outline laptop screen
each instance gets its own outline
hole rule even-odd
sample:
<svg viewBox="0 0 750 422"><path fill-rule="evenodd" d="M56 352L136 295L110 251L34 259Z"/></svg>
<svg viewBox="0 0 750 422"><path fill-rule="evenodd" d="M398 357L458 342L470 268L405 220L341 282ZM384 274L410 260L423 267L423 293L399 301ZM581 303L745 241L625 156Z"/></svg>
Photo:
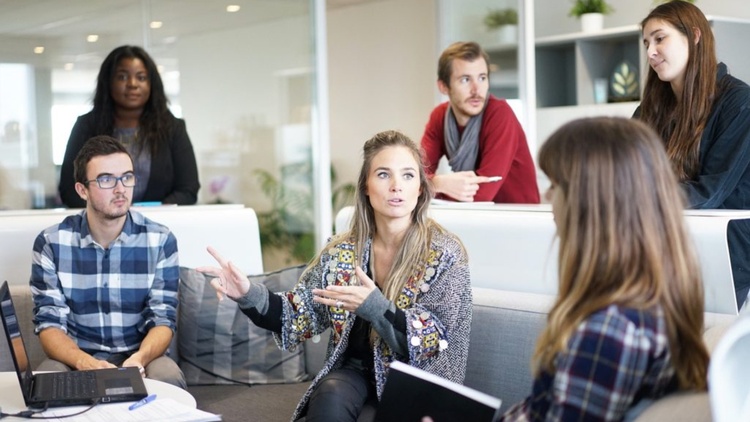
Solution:
<svg viewBox="0 0 750 422"><path fill-rule="evenodd" d="M25 398L30 397L30 392L32 381L32 373L27 352L21 334L19 324L7 282L6 280L0 287L0 313L6 337L20 383L22 387L22 391Z"/></svg>

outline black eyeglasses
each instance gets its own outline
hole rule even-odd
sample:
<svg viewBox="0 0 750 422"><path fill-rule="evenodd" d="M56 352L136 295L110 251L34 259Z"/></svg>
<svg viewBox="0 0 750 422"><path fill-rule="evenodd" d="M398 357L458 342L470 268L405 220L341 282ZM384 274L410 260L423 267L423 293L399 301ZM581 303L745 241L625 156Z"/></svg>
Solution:
<svg viewBox="0 0 750 422"><path fill-rule="evenodd" d="M119 177L111 175L104 175L100 176L93 180L86 181L86 184L96 181L99 188L104 189L112 189L116 186L118 181L120 181L124 187L134 187L136 183L136 176L132 173L127 173Z"/></svg>

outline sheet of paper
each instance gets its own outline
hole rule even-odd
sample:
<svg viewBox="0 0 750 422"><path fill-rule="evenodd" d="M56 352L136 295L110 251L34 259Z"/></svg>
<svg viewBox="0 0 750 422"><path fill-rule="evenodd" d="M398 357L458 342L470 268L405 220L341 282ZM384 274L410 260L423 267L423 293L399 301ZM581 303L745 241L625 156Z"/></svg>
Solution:
<svg viewBox="0 0 750 422"><path fill-rule="evenodd" d="M133 403L101 404L82 414L75 417L75 421L88 422L150 422L154 421L173 422L202 422L221 421L221 416L213 414L184 405L170 398L159 398L132 411L127 408ZM41 415L51 417L58 417L72 414L85 409L85 406L73 406L75 407L55 408L41 413ZM46 419L54 421L66 422L70 419Z"/></svg>
<svg viewBox="0 0 750 422"><path fill-rule="evenodd" d="M454 201L435 198L431 199L431 204L436 205L444 205L461 206L484 205L495 205L494 202L490 201L463 202Z"/></svg>

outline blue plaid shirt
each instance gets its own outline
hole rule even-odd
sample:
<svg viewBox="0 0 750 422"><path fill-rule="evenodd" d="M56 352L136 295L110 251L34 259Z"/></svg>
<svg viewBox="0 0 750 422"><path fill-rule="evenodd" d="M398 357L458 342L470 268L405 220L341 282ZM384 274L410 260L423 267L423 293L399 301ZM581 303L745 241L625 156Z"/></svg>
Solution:
<svg viewBox="0 0 750 422"><path fill-rule="evenodd" d="M98 357L116 353L131 353L137 350L149 329L155 326L167 326L175 330L179 269L176 237L164 226L156 223L133 211L128 213L122 232L107 250L93 240L84 212L65 218L62 223L44 230L36 239L33 247L32 270L30 282L34 303L36 334L49 327L57 327L68 333L82 350Z"/></svg>
<svg viewBox="0 0 750 422"><path fill-rule="evenodd" d="M651 312L612 305L607 308L593 313L579 325L569 341L567 351L558 355L555 360L556 372L542 372L534 381L531 396L505 413L503 421L619 421L623 419L627 411L642 399L656 399L675 390L677 386L675 372L673 368L664 318L661 311Z"/></svg>

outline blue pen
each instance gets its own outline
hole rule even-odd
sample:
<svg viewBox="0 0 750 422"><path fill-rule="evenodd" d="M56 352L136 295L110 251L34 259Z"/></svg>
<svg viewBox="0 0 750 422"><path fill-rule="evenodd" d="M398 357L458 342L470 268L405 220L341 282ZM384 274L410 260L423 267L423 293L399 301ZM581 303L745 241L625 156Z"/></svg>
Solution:
<svg viewBox="0 0 750 422"><path fill-rule="evenodd" d="M129 410L134 410L156 399L156 394L152 394L129 406Z"/></svg>

